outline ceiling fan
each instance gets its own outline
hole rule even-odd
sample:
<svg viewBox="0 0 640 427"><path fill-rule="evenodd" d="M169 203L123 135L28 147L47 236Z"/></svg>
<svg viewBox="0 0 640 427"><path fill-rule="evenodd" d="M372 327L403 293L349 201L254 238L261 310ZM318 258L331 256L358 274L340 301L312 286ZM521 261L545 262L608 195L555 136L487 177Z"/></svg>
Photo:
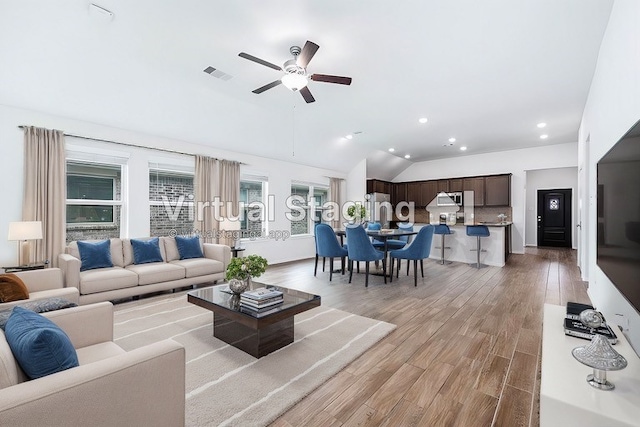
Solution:
<svg viewBox="0 0 640 427"><path fill-rule="evenodd" d="M302 96L307 103L315 102L315 100L307 86L308 79L321 82L350 85L353 80L349 77L337 76L322 74L307 74L306 67L319 48L319 46L311 41L307 41L302 49L298 46L292 46L289 52L293 55L293 59L287 60L281 67L251 55L244 52L239 53L239 56L246 59L279 71L284 71L285 73L281 78L265 85L252 91L254 94L259 94L267 90L282 84L293 91L299 91Z"/></svg>

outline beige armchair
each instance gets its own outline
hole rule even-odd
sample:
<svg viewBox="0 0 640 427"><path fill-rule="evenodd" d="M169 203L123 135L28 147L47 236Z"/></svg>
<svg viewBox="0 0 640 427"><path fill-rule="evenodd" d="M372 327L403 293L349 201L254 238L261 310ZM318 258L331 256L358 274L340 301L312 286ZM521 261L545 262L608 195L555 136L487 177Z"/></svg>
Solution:
<svg viewBox="0 0 640 427"><path fill-rule="evenodd" d="M74 303L79 304L79 292L76 287L64 287L64 278L62 272L59 268L46 268L48 269L33 270L15 273L25 284L29 292L29 299L3 303L0 303L0 310L5 310L24 303L32 301L55 297L64 299Z"/></svg>
<svg viewBox="0 0 640 427"><path fill-rule="evenodd" d="M127 352L113 342L113 305L107 302L43 313L66 332L77 351L80 366L34 380L27 380L17 364L5 339L4 332L0 329L0 420L2 425L40 426L72 426L81 425L104 426L185 426L185 348L170 339Z"/></svg>

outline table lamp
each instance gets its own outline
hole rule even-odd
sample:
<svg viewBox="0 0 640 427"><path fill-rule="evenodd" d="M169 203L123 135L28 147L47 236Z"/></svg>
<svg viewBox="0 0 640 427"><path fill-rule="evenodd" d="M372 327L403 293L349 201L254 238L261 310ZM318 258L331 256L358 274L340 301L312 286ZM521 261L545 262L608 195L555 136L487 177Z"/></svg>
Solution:
<svg viewBox="0 0 640 427"><path fill-rule="evenodd" d="M42 225L42 221L21 221L19 222L10 222L8 236L8 240L13 241L18 241L18 265L28 265L30 262L30 240L43 239Z"/></svg>

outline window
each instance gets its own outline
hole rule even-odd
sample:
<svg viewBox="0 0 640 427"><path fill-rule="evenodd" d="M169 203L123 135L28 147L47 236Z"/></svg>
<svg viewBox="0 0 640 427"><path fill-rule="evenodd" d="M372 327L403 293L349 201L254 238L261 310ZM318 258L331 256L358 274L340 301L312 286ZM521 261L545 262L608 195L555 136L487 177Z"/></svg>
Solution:
<svg viewBox="0 0 640 427"><path fill-rule="evenodd" d="M298 197L291 199L291 204L302 209L291 209L291 235L310 234L314 225L323 222L322 215L323 211L322 207L328 199L328 187L310 184L293 183L291 187L291 195ZM315 206L312 212L310 208L310 205Z"/></svg>
<svg viewBox="0 0 640 427"><path fill-rule="evenodd" d="M265 206L266 187L267 183L265 178L255 178L251 179L242 179L240 183L240 201L242 210L241 214L240 233L240 238L253 238L260 237L266 234L266 229Z"/></svg>
<svg viewBox="0 0 640 427"><path fill-rule="evenodd" d="M194 219L194 208L193 204L194 190L194 173L161 169L150 167L149 174L150 231L150 236L188 235L193 231Z"/></svg>
<svg viewBox="0 0 640 427"><path fill-rule="evenodd" d="M67 198L66 207L67 241L93 239L102 239L120 236L122 174L122 166L105 164L67 161Z"/></svg>

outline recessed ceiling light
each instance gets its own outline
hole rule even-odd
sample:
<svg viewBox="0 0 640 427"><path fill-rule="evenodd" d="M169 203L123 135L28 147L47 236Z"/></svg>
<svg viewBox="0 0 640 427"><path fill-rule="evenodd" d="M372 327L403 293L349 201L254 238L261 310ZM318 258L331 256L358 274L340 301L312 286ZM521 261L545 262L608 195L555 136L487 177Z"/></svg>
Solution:
<svg viewBox="0 0 640 427"><path fill-rule="evenodd" d="M548 138L548 135L546 134L542 134L541 136L540 134L540 139L544 139L543 140Z"/></svg>
<svg viewBox="0 0 640 427"><path fill-rule="evenodd" d="M404 157L405 159L409 159L411 156L408 154L407 153Z"/></svg>
<svg viewBox="0 0 640 427"><path fill-rule="evenodd" d="M452 137L447 140L451 143L452 143L456 142L456 138Z"/></svg>
<svg viewBox="0 0 640 427"><path fill-rule="evenodd" d="M547 124L543 122L539 123L537 125L538 128L542 128L546 127Z"/></svg>
<svg viewBox="0 0 640 427"><path fill-rule="evenodd" d="M466 146L462 146L461 145L460 150L463 151L467 150L467 147Z"/></svg>
<svg viewBox="0 0 640 427"><path fill-rule="evenodd" d="M346 135L345 138L350 140L353 139L353 135L349 134L350 135Z"/></svg>
<svg viewBox="0 0 640 427"><path fill-rule="evenodd" d="M419 119L419 123L423 124L426 123L427 123L428 119L425 117L423 117Z"/></svg>
<svg viewBox="0 0 640 427"><path fill-rule="evenodd" d="M389 152L393 152L396 150L393 148L389 148L388 150Z"/></svg>

